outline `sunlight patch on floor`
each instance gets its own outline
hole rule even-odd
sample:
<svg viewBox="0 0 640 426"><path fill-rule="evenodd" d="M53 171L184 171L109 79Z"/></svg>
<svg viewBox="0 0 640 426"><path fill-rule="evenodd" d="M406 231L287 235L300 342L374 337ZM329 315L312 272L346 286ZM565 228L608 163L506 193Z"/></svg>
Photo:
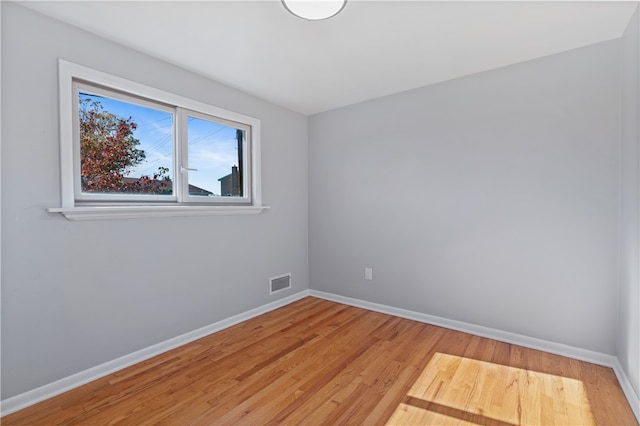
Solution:
<svg viewBox="0 0 640 426"><path fill-rule="evenodd" d="M387 424L463 424L467 425L491 423L504 426L515 425L595 425L584 384L579 380L467 358L440 353L436 353L389 420Z"/></svg>
<svg viewBox="0 0 640 426"><path fill-rule="evenodd" d="M481 424L462 420L456 417L434 412L407 404L400 404L396 411L386 424L391 425L418 425L423 424L440 425L480 426ZM424 419L428 419L428 423L424 423Z"/></svg>

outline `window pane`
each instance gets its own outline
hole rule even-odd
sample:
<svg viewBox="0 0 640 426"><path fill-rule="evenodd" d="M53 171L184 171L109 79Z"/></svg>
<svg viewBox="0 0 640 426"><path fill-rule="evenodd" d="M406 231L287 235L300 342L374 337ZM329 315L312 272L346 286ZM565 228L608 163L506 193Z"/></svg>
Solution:
<svg viewBox="0 0 640 426"><path fill-rule="evenodd" d="M189 196L228 197L243 197L243 143L245 136L245 130L196 117L188 116L187 120L188 134L188 158L189 168L198 171L189 170Z"/></svg>
<svg viewBox="0 0 640 426"><path fill-rule="evenodd" d="M173 114L169 112L126 102L108 97L79 92L79 100L81 187L83 193L105 193L153 195L173 195Z"/></svg>

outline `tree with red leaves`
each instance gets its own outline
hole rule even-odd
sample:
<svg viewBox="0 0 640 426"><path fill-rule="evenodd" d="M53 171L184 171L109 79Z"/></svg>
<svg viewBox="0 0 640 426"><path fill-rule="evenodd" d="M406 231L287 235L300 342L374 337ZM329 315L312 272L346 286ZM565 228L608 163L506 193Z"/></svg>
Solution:
<svg viewBox="0 0 640 426"><path fill-rule="evenodd" d="M142 176L138 178L125 178L134 168L145 160L146 156L144 151L137 148L140 142L133 134L138 126L131 117L125 119L105 110L98 100L81 99L79 111L80 121L81 186L83 192L120 193L170 194L172 189L171 181L166 167L161 167L151 176Z"/></svg>

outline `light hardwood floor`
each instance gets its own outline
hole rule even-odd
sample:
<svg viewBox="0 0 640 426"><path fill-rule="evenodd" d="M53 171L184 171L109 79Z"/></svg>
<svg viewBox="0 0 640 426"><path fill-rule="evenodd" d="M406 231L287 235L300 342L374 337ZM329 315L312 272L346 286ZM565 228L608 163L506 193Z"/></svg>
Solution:
<svg viewBox="0 0 640 426"><path fill-rule="evenodd" d="M218 424L239 425L269 424L312 425L383 425L451 424L466 425L638 425L611 369L571 359L396 317L309 297L181 347L3 418L2 425L51 425L62 424L95 425L125 424L200 425Z"/></svg>

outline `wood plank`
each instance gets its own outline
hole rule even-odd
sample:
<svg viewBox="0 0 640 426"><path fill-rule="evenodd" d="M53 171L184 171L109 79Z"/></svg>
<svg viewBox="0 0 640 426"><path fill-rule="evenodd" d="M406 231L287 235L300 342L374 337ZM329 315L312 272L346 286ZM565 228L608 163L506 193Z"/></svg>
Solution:
<svg viewBox="0 0 640 426"><path fill-rule="evenodd" d="M612 370L604 367L446 329L309 297L183 346L2 418L2 425L93 425L273 424L355 425L364 424L480 424L506 426L530 424L563 425L615 424L638 425Z"/></svg>

